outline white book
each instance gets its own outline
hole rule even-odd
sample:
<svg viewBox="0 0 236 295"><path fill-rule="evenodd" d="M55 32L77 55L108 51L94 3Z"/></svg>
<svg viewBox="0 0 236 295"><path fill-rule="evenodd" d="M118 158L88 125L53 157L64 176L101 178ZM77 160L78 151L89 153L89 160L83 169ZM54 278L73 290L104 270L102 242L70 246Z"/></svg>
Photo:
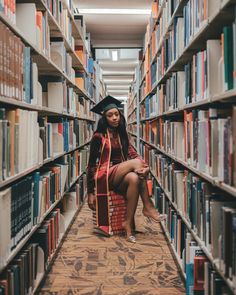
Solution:
<svg viewBox="0 0 236 295"><path fill-rule="evenodd" d="M49 82L48 85L48 107L53 109L57 111L62 113L63 111L64 90L64 87L62 82Z"/></svg>
<svg viewBox="0 0 236 295"><path fill-rule="evenodd" d="M208 0L208 18L210 18L210 19L220 10L221 0Z"/></svg>
<svg viewBox="0 0 236 295"><path fill-rule="evenodd" d="M36 63L32 63L32 88L33 86L32 93L32 97L31 104L36 105L38 105L38 68Z"/></svg>
<svg viewBox="0 0 236 295"><path fill-rule="evenodd" d="M180 159L184 159L184 123L182 122L175 122L175 136L174 134L175 140L175 156Z"/></svg>
<svg viewBox="0 0 236 295"><path fill-rule="evenodd" d="M58 124L56 123L52 123L53 133L52 138L53 136L53 152L56 153L63 153L64 149L64 139L62 134L58 133Z"/></svg>
<svg viewBox="0 0 236 295"><path fill-rule="evenodd" d="M65 190L65 186L68 175L68 165L62 165L58 164L59 167L60 165L61 171L61 194L63 194Z"/></svg>
<svg viewBox="0 0 236 295"><path fill-rule="evenodd" d="M42 100L43 102L42 94L43 96L42 91L42 87L40 83L40 82L37 81L37 104L38 106L42 106Z"/></svg>
<svg viewBox="0 0 236 295"><path fill-rule="evenodd" d="M41 164L43 163L43 142L41 138L39 136L38 139L38 163Z"/></svg>
<svg viewBox="0 0 236 295"><path fill-rule="evenodd" d="M181 71L177 73L177 88L178 86L177 90L178 104L178 108L182 108L184 106L185 102L185 72L183 71Z"/></svg>
<svg viewBox="0 0 236 295"><path fill-rule="evenodd" d="M22 155L23 153L23 147L24 143L23 132L23 126L22 111L24 110L20 109L17 109L17 112L19 120L19 125L18 132L19 130L18 138L19 142L18 140L18 168L19 168L18 172L21 172L23 168L23 163L22 165L23 159Z"/></svg>
<svg viewBox="0 0 236 295"><path fill-rule="evenodd" d="M25 36L26 40L33 44L35 47L37 44L37 36L36 15L36 7L34 3L17 3L16 6L16 24L17 26L23 34Z"/></svg>
<svg viewBox="0 0 236 295"><path fill-rule="evenodd" d="M218 118L218 129L219 135L218 146L218 176L220 181L223 181L224 179L224 128L225 128L224 126L227 120L228 119L224 119L220 118L219 120Z"/></svg>
<svg viewBox="0 0 236 295"><path fill-rule="evenodd" d="M68 211L72 211L77 209L76 200L76 192L72 192L65 194L63 198L63 211L68 212Z"/></svg>
<svg viewBox="0 0 236 295"><path fill-rule="evenodd" d="M218 93L220 94L226 90L227 88L227 86L225 82L225 76L224 69L225 67L224 62L224 58L225 57L221 56L218 63L218 70L217 77L216 77L218 81L217 80L219 87L219 91Z"/></svg>
<svg viewBox="0 0 236 295"><path fill-rule="evenodd" d="M219 61L221 58L221 47L220 40L207 40L207 68L208 86L207 97L210 98L217 94L221 92L221 88L219 82L221 78L220 76L219 78ZM222 84L222 79L221 82Z"/></svg>
<svg viewBox="0 0 236 295"><path fill-rule="evenodd" d="M184 177L184 172L182 171L175 171L176 178L176 182L177 186L176 185L177 191L176 190L177 198L177 207L183 214L184 210L184 181L183 183Z"/></svg>
<svg viewBox="0 0 236 295"><path fill-rule="evenodd" d="M62 41L58 42L51 42L50 51L51 60L64 72L65 72L65 49L64 42Z"/></svg>
<svg viewBox="0 0 236 295"><path fill-rule="evenodd" d="M35 127L33 132L34 136L34 152L33 150L34 160L33 165L35 165L39 163L38 154L39 156L39 147L38 143L39 137L39 125L37 120L38 118L38 113L36 112L34 112L34 125Z"/></svg>
<svg viewBox="0 0 236 295"><path fill-rule="evenodd" d="M210 293L210 266L211 266L210 262L204 262L204 295L210 295L209 291Z"/></svg>
<svg viewBox="0 0 236 295"><path fill-rule="evenodd" d="M9 188L5 190L0 192L0 267L4 266L6 260L9 256L11 247L11 199L11 188Z"/></svg>

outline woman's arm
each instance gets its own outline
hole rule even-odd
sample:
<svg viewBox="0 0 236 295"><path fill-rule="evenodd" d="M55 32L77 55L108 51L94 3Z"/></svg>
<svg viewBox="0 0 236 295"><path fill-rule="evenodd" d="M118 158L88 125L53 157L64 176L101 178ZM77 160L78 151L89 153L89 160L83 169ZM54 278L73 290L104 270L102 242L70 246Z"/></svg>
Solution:
<svg viewBox="0 0 236 295"><path fill-rule="evenodd" d="M90 144L90 151L88 164L87 169L87 191L89 195L90 193L94 194L95 182L95 175L97 167L97 161L100 157L101 135L97 133L95 133L92 138Z"/></svg>
<svg viewBox="0 0 236 295"><path fill-rule="evenodd" d="M138 154L134 148L129 141L128 155L128 159L138 159L143 163L143 167L135 170L135 172L140 178L141 179L145 179L147 176L150 170L149 167L139 154Z"/></svg>

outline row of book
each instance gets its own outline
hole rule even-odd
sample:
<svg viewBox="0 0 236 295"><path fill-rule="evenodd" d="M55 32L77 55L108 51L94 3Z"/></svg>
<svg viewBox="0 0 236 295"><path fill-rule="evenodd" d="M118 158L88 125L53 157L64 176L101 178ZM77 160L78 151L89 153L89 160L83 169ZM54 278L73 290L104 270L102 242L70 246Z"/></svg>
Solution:
<svg viewBox="0 0 236 295"><path fill-rule="evenodd" d="M22 41L12 33L10 29L5 25L1 23L0 27L1 37L0 56L2 57L1 64L2 73L0 82L1 88L0 95L14 97L22 100L23 95L22 90L22 85L24 85L25 92L24 96L26 101L29 103L33 96L36 96L37 92L33 95L32 84L37 88L37 73L37 69L34 69L36 63L32 61L31 51L30 47L25 47ZM72 56L74 56L80 52L81 45L73 45L72 50L75 53L68 52L63 36L59 37L50 36L50 31L47 14L36 10L35 4L31 3L21 3L17 5L16 15L17 17L17 25L25 37L54 63L74 84L77 84L77 78L81 76L81 72L72 68ZM82 60L89 73L83 72L85 82L82 88L83 89L90 93L91 97L94 95L92 90L91 75L93 72L93 59L86 54ZM25 12L32 18L31 20L25 18ZM37 62L37 56L33 59ZM28 25L29 21L31 24L30 28ZM34 84L32 80L36 81Z"/></svg>
<svg viewBox="0 0 236 295"><path fill-rule="evenodd" d="M41 106L50 108L50 109L60 113L64 113L69 114L76 116L89 118L93 119L94 117L91 111L90 113L90 108L92 108L91 101L87 99L81 95L76 93L73 87L68 86L63 78L59 77L51 76L40 76L39 80L42 87L42 101ZM91 83L92 86L92 80Z"/></svg>
<svg viewBox="0 0 236 295"><path fill-rule="evenodd" d="M93 130L93 123L76 119L72 120L62 119L58 119L58 121L51 121L51 123L47 117L42 117L38 118L38 112L30 111L19 109L8 109L0 108L0 132L2 140L0 146L0 181L4 180L28 169L34 167L38 164L42 164L44 160L48 159L73 149L84 144L91 138Z"/></svg>
<svg viewBox="0 0 236 295"><path fill-rule="evenodd" d="M132 113L129 117L129 121L132 122L136 121L137 119L137 110L136 110L133 112Z"/></svg>
<svg viewBox="0 0 236 295"><path fill-rule="evenodd" d="M73 10L71 1L53 0L46 0L45 3L51 14L54 18L64 34L66 36L67 40L70 40L71 30L71 21L69 15L71 14L73 18Z"/></svg>
<svg viewBox="0 0 236 295"><path fill-rule="evenodd" d="M174 156L188 164L209 175L220 181L232 186L236 186L235 175L235 158L234 154L235 138L235 107L232 109L216 109L200 110L184 111L184 121L164 120L161 118L154 121L141 124L140 131L140 135L144 140L149 142L160 148L171 155Z"/></svg>
<svg viewBox="0 0 236 295"><path fill-rule="evenodd" d="M65 194L59 206L50 213L30 239L28 244L17 255L1 275L0 284L0 294L29 294L35 291L35 287L39 284L55 252L62 237L74 215L84 200L85 188L85 177L81 177L78 182L71 191Z"/></svg>
<svg viewBox="0 0 236 295"><path fill-rule="evenodd" d="M66 119L62 118L57 118L39 117L40 137L40 155L42 155L44 160L55 156L64 152L68 152L73 149L84 144L84 143L88 142L92 135L93 131L93 123L77 119L71 120Z"/></svg>
<svg viewBox="0 0 236 295"><path fill-rule="evenodd" d="M174 97L167 92L169 88L168 81L166 87L166 101L164 111L183 106L184 99L184 105L190 103L202 100L236 87L235 77L234 73L236 69L236 60L235 56L236 48L235 35L236 29L236 12L234 12L234 20L232 24L223 27L220 40L207 40L206 45L206 50L199 51L198 53L193 55L191 62L186 64L183 71L178 71L178 73L172 73L173 80L171 87L172 93ZM154 63L152 59L147 67L147 72L143 88L141 92L143 98L161 78L165 73L169 67L183 52L184 37L183 26L192 30L190 25L185 24L185 18L177 17L174 22L174 27L163 44L160 53ZM192 6L190 4L186 6ZM186 42L186 47L188 42Z"/></svg>
<svg viewBox="0 0 236 295"><path fill-rule="evenodd" d="M32 66L32 73L33 71L33 66L31 62L30 55L30 48L24 46L23 42L10 31L8 27L1 22L0 25L0 40L1 38L0 47L0 95L26 101L29 102L30 98L33 99L34 95L32 85L30 79L30 70Z"/></svg>
<svg viewBox="0 0 236 295"><path fill-rule="evenodd" d="M16 21L16 14L15 16L16 6L16 1L14 0L10 0L6 1L2 0L0 2L0 12L4 14L14 25Z"/></svg>
<svg viewBox="0 0 236 295"><path fill-rule="evenodd" d="M75 83L78 88L82 90L87 92L91 98L93 98L95 94L95 87L93 83L92 77L89 75L84 71L80 70L76 70L75 73Z"/></svg>
<svg viewBox="0 0 236 295"><path fill-rule="evenodd" d="M176 210L176 206L173 206L172 203L163 191L162 187L160 187L157 181L153 180L153 194L154 202L159 211L167 216L165 228L175 251L180 261L182 268L186 275L186 294L206 294L210 295L223 294L231 294L224 281L217 273L211 263L192 236L182 218L182 211L180 215ZM210 213L209 212L211 226L209 232L202 226L203 230L206 230L212 237L211 243L218 247L217 243L221 248L218 253L224 253L223 257L219 258L221 265L225 265L225 269L221 268L223 273L232 281L235 280L235 246L233 243L231 237L233 232L232 228L226 227L226 223L223 220L223 227L220 226L220 217L226 218L227 207L222 206L233 206L231 202L224 204L215 196L211 199L207 193L207 197ZM236 211L232 207L228 209ZM222 243L222 238L226 239ZM203 222L203 216L200 220ZM203 212L199 210L201 215ZM234 248L229 248L229 242L230 246ZM230 262L230 257L233 258ZM236 204L234 200L234 205Z"/></svg>
<svg viewBox="0 0 236 295"><path fill-rule="evenodd" d="M174 23L173 28L166 35L169 24L170 26L169 21L180 2L179 0L174 1L168 0L163 7L161 16L151 35L150 49L150 58L149 62L151 63L157 52L162 46L168 46L168 50L173 49L173 58L174 60L182 53L181 48L186 47L194 36L199 30L206 21L208 16L207 11L208 0L202 0L199 1L195 0L189 0L183 8L182 12L182 16L174 17Z"/></svg>
<svg viewBox="0 0 236 295"><path fill-rule="evenodd" d="M132 133L137 134L137 123L133 123L135 124L129 124L128 127L128 131Z"/></svg>
<svg viewBox="0 0 236 295"><path fill-rule="evenodd" d="M39 171L37 171L14 184L10 188L0 191L1 199L1 213L0 215L2 219L0 230L0 235L1 239L0 246L1 260L0 267L2 267L6 262L11 252L19 243L31 230L32 228L43 220L45 214L55 202L57 202L78 178L82 171L81 168L85 169L83 161L87 161L86 153L82 154L77 151L72 154L66 155L60 158L55 162L49 166L45 166ZM78 192L84 192L84 185Z"/></svg>
<svg viewBox="0 0 236 295"><path fill-rule="evenodd" d="M16 25L21 31L27 39L33 45L42 51L46 56L50 57L50 37L51 31L50 33L49 18L51 17L47 12L37 11L36 5L33 3L17 3L16 8ZM74 39L72 35L72 30L71 21L68 16L68 11L60 0L60 20L55 22L59 25L60 34L60 38L65 38L72 48L74 49L74 45L75 43ZM25 19L25 14L29 15L28 21L30 21L31 25L30 27L27 26L27 22Z"/></svg>
<svg viewBox="0 0 236 295"><path fill-rule="evenodd" d="M216 191L207 183L197 176L187 170L180 167L169 159L160 154L154 154L151 155L151 165L156 176L163 189L173 204L175 204L181 215L185 217L195 232L205 244L207 248L211 251L213 257L218 259L222 256L219 250L219 237L225 234L226 240L231 239L227 236L232 235L232 231L226 231L221 229L220 223L222 219L220 217L224 216L225 210L221 211L222 207L232 208L232 212L236 205L235 200L227 197L224 193ZM213 230L217 223L219 225L217 229Z"/></svg>
<svg viewBox="0 0 236 295"><path fill-rule="evenodd" d="M0 135L1 139L0 144L0 181L19 173L25 170L34 166L39 163L39 133L38 116L37 112L33 111L29 111L20 109L8 109L0 108Z"/></svg>
<svg viewBox="0 0 236 295"><path fill-rule="evenodd" d="M34 105L50 107L56 111L63 112L76 115L77 101L80 96L75 92L73 88L67 85L65 79L53 76L40 76L37 64L33 61L30 47L26 47L19 38L14 35L3 23L0 23L1 38L3 42L0 48L0 95L3 96L13 98ZM92 98L95 95L92 79L88 76L76 77L78 73L74 70L74 81L78 87L81 87L87 91ZM72 69L71 64L68 68Z"/></svg>

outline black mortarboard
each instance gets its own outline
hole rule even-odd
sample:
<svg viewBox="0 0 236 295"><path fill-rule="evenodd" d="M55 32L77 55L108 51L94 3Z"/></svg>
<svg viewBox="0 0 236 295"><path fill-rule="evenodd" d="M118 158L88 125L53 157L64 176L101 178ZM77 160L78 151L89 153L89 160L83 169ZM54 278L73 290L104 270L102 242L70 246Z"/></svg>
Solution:
<svg viewBox="0 0 236 295"><path fill-rule="evenodd" d="M101 115L104 112L110 109L114 108L118 108L121 104L122 102L109 95L107 96L94 106L91 110L93 112Z"/></svg>

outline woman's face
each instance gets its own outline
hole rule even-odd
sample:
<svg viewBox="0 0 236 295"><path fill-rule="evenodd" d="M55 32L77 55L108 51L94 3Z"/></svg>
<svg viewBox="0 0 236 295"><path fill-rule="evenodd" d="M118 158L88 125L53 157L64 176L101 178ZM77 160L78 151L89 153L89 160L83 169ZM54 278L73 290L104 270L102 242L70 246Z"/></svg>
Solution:
<svg viewBox="0 0 236 295"><path fill-rule="evenodd" d="M105 116L107 120L109 126L115 128L113 127L118 127L118 126L120 122L120 114L118 110L119 109L114 108L109 110L105 113Z"/></svg>

